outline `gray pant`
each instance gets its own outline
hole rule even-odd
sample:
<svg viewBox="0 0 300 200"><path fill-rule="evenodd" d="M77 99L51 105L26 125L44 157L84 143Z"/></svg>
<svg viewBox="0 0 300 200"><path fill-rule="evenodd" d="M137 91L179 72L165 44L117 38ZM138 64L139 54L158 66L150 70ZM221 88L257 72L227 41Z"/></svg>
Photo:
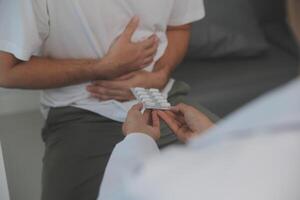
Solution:
<svg viewBox="0 0 300 200"><path fill-rule="evenodd" d="M42 189L42 200L96 200L104 171L109 158L114 146L124 138L122 134L122 124L88 111L72 107L63 107L61 108L54 108L50 110L42 135L46 148L43 160ZM175 82L169 96L169 100L173 105L182 102L192 104L185 100L189 90L189 86L182 82ZM158 143L161 148L168 145L176 142L176 138L167 127L164 123L161 128L162 134L161 140ZM197 107L208 115L211 119L216 120L215 116L205 109L198 106Z"/></svg>

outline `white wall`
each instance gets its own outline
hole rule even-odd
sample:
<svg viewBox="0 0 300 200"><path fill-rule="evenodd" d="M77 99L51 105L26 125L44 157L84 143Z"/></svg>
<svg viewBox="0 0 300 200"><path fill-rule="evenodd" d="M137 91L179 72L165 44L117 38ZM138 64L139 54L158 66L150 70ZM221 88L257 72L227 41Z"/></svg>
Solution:
<svg viewBox="0 0 300 200"><path fill-rule="evenodd" d="M0 144L0 199L3 200L9 200L9 195L7 182L5 170L3 157L2 153L1 142Z"/></svg>
<svg viewBox="0 0 300 200"><path fill-rule="evenodd" d="M13 114L22 113L28 111L38 110L39 108L39 91L21 90L9 90L1 88L0 89L0 116L9 114Z"/></svg>
<svg viewBox="0 0 300 200"><path fill-rule="evenodd" d="M0 88L0 140L2 144L3 155L6 168L7 179L10 192L10 200L39 200L41 193L41 182L42 158L44 150L44 146L41 139L41 132L44 122L44 120L39 110L39 91L19 90L8 90ZM4 178L1 172L1 165L0 168L0 200L7 200L2 196L1 186L2 188L1 177ZM1 157L0 159L0 166L1 164Z"/></svg>

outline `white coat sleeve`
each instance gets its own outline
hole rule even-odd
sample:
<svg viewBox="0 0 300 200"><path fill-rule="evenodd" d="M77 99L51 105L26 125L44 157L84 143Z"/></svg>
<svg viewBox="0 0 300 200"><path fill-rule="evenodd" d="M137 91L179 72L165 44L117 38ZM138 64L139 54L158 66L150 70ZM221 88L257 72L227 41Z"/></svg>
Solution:
<svg viewBox="0 0 300 200"><path fill-rule="evenodd" d="M122 193L124 186L131 179L130 176L140 169L145 161L154 156L159 154L159 149L155 141L149 136L145 134L137 133L133 133L126 137L123 141L116 145L113 151L105 171L104 177L101 186L99 195L98 200L124 200L124 197Z"/></svg>

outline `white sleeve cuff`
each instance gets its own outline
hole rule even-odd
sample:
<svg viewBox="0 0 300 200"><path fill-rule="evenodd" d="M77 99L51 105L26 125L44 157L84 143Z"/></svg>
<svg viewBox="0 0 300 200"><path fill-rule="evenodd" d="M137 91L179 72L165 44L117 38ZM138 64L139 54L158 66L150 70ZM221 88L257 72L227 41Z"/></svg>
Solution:
<svg viewBox="0 0 300 200"><path fill-rule="evenodd" d="M103 181L101 185L100 194L97 200L115 199L113 198L116 194L116 191L120 191L124 187L123 183L129 182L132 174L134 174L137 169L141 167L146 160L158 154L159 154L159 149L155 141L149 136L145 134L139 133L132 133L126 137L123 141L116 145L113 151L105 171Z"/></svg>
<svg viewBox="0 0 300 200"><path fill-rule="evenodd" d="M159 153L159 149L158 146L153 138L146 134L142 133L131 133L120 143L117 146L118 149L119 147L128 149L130 154L133 152L131 151L137 151L139 152L138 154L143 154L144 156L148 155L147 156ZM138 153L136 152L134 153L136 154Z"/></svg>
<svg viewBox="0 0 300 200"><path fill-rule="evenodd" d="M0 50L14 55L17 59L24 61L28 61L32 55L31 55L30 51L18 46L13 43L7 41L1 40L0 41Z"/></svg>
<svg viewBox="0 0 300 200"><path fill-rule="evenodd" d="M170 26L178 26L192 23L200 20L204 18L205 16L205 11L204 9L201 11L196 12L191 12L186 15L185 17L176 19L172 19L168 24ZM194 14L189 14L192 13Z"/></svg>

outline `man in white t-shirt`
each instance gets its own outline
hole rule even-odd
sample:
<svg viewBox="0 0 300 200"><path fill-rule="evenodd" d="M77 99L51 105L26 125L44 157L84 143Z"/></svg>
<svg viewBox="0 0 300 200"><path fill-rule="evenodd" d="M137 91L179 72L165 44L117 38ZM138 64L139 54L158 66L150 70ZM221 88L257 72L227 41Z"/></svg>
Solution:
<svg viewBox="0 0 300 200"><path fill-rule="evenodd" d="M196 109L184 104L177 105L170 111L158 111L152 112L152 119L149 111L141 115L141 105L137 105L131 109L123 128L126 138L115 147L107 167L101 188L98 200L246 200L300 200L300 194L300 107L300 76L297 79L253 102L214 126L210 120ZM186 146L173 147L160 152L155 140L160 137L159 122L159 117L164 119L181 141L187 142ZM299 42L300 40L300 0L289 0L290 20Z"/></svg>
<svg viewBox="0 0 300 200"><path fill-rule="evenodd" d="M35 89L42 89L41 98L41 106L43 115L47 118L42 134L46 149L43 161L43 189L42 200L91 199L96 199L102 175L110 154L115 144L123 139L121 132L121 124L124 120L128 111L135 102L129 88L133 87L160 88L173 104L182 102L189 89L186 84L169 79L172 71L185 55L190 33L190 23L204 17L204 9L203 0L103 0L0 0L0 86L10 88ZM162 130L163 135L159 143L161 147L174 142L175 138L165 126Z"/></svg>

